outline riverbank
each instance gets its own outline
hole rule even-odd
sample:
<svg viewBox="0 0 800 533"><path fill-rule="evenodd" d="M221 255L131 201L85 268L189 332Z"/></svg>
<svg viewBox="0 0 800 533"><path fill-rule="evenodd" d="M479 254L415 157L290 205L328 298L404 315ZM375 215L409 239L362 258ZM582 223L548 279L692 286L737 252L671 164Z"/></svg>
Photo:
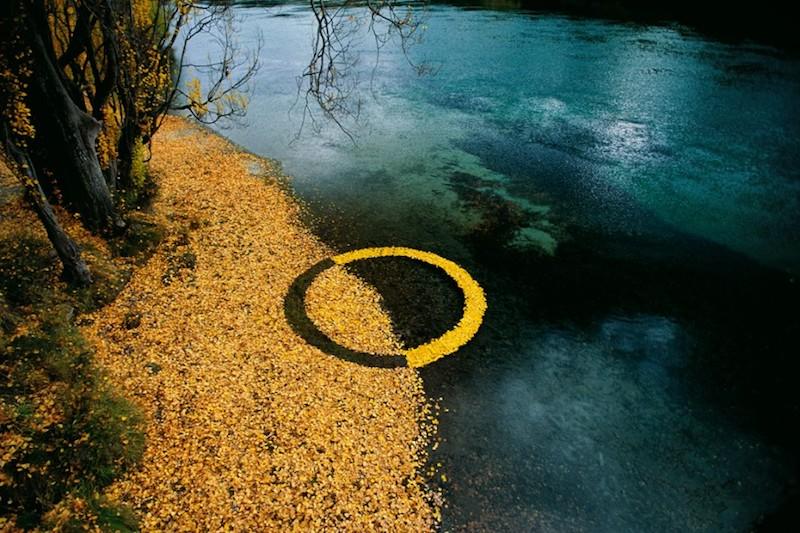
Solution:
<svg viewBox="0 0 800 533"><path fill-rule="evenodd" d="M221 138L177 118L170 118L154 141L152 168L160 187L152 209L168 229L168 235L153 257L133 274L132 279L114 303L81 319L82 331L96 346L98 363L105 368L110 380L146 415L146 449L139 468L110 488L109 496L130 506L139 514L142 530L266 530L307 529L367 530L382 529L417 531L433 528L438 516L437 497L426 489L421 473L433 423L418 373L408 368L389 370L365 368L323 354L294 335L283 314L283 297L295 277L332 252L299 223L300 207L275 178L276 170L267 162L239 150ZM372 288L340 270L317 291L336 291L329 296L340 298L341 334L359 347L378 352L396 347L398 342Z"/></svg>

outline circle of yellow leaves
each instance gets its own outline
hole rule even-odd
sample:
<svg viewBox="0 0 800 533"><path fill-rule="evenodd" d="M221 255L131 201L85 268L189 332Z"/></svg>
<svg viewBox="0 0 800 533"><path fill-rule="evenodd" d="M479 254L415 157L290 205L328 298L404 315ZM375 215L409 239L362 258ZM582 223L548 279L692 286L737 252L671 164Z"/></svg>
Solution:
<svg viewBox="0 0 800 533"><path fill-rule="evenodd" d="M462 317L455 327L437 338L416 347L401 352L405 357L409 367L422 367L456 351L470 340L480 328L487 305L483 289L466 270L454 262L433 253L402 247L375 247L359 249L331 257L334 264L343 265L360 260L383 257L404 257L414 259L438 267L454 280L464 295L464 308Z"/></svg>

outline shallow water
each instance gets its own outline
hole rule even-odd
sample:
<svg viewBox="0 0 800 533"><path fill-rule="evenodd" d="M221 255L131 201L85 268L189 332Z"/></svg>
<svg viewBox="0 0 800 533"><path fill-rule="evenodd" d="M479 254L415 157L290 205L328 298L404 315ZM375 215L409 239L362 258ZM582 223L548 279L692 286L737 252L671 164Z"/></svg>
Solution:
<svg viewBox="0 0 800 533"><path fill-rule="evenodd" d="M793 426L798 418L795 351L800 253L800 64L767 47L719 44L675 28L638 26L521 12L465 9L438 5L427 12L425 39L411 50L412 59L437 67L434 75L418 77L395 47L385 47L373 78L370 40L362 40L363 122L351 125L356 145L329 123L299 131L302 114L295 83L308 58L313 20L304 6L238 7L243 17L240 35L246 43L261 29L266 42L247 125L222 132L251 151L280 160L322 237L341 249L371 245L407 245L434 251L464 264L485 287L490 306L483 329L466 348L422 371L429 396L442 399L441 443L432 460L443 464L444 529L567 531L741 531L786 501L797 476ZM447 328L461 303L451 286L431 273L392 261L359 269L383 294L402 335L412 345Z"/></svg>

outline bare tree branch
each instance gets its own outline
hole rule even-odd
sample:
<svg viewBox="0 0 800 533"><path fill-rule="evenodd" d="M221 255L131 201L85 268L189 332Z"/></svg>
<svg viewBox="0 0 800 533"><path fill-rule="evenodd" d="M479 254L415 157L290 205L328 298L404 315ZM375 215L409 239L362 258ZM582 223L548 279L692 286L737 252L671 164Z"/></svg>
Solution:
<svg viewBox="0 0 800 533"><path fill-rule="evenodd" d="M358 68L359 56L354 48L358 38L364 31L373 38L375 49L375 59L370 78L370 91L373 91L373 81L380 61L382 48L393 40L397 40L408 63L420 74L428 70L428 66L415 64L408 53L411 46L419 40L425 2L399 2L395 0L338 1L308 0L316 22L315 34L312 39L312 54L307 67L298 80L298 101L303 100L303 114L296 140L300 135L308 120L315 129L320 127L315 111L319 110L323 117L331 121L355 143L354 135L346 124L359 121L363 103L359 87Z"/></svg>

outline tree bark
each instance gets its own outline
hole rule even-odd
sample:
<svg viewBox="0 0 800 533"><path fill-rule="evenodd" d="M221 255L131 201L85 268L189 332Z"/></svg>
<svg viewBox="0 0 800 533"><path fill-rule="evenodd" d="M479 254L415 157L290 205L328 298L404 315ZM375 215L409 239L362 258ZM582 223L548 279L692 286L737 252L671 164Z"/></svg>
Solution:
<svg viewBox="0 0 800 533"><path fill-rule="evenodd" d="M141 137L141 129L136 125L135 110L126 108L124 114L124 118L117 147L118 165L117 171L118 175L118 187L123 190L132 190L135 186L132 179L132 170L135 147L136 140Z"/></svg>
<svg viewBox="0 0 800 533"><path fill-rule="evenodd" d="M61 226L43 192L29 155L14 144L8 133L7 127L3 125L0 133L6 153L14 164L20 179L23 185L25 198L36 214L45 228L47 235L63 265L63 278L74 285L83 286L89 285L92 281L89 269L82 257L78 246L64 230Z"/></svg>
<svg viewBox="0 0 800 533"><path fill-rule="evenodd" d="M118 162L116 158L112 158L107 169L104 170L104 174L105 180L110 192L113 193L116 191L117 184L118 168Z"/></svg>

